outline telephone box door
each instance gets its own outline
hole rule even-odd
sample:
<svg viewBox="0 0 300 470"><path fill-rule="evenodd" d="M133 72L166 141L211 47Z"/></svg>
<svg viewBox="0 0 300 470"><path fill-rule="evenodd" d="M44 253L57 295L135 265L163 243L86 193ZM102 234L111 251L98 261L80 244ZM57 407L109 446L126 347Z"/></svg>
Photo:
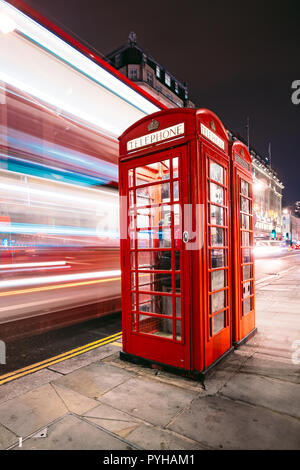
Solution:
<svg viewBox="0 0 300 470"><path fill-rule="evenodd" d="M206 205L207 249L205 250L206 256L206 288L207 294L205 298L205 368L209 367L212 363L218 359L231 348L231 268L229 239L230 235L229 191L229 164L214 151L203 145L203 150L205 165L203 165L203 180L206 184L206 190L203 184L204 198Z"/></svg>
<svg viewBox="0 0 300 470"><path fill-rule="evenodd" d="M235 182L237 190L237 229L239 241L236 245L240 251L236 259L241 261L236 268L241 270L237 278L240 284L236 286L237 290L237 295L240 291L238 306L237 304L238 323L237 327L238 333L236 340L240 340L247 336L255 327L254 284L254 268L253 249L254 238L253 204L253 193L252 180L238 170L236 170Z"/></svg>
<svg viewBox="0 0 300 470"><path fill-rule="evenodd" d="M123 340L123 350L127 353L179 368L190 369L190 355L189 322L190 318L189 303L189 254L182 239L183 232L184 206L188 202L186 145L174 149L160 152L121 163L121 174L122 194L128 195L126 224L128 231L127 239L123 240L124 256L122 261L123 277L123 318L125 334Z"/></svg>

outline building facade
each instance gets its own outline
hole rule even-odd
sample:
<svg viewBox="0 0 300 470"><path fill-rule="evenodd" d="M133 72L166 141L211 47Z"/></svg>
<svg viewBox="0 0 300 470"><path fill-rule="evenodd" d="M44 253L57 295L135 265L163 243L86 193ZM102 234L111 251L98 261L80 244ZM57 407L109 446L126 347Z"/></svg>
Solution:
<svg viewBox="0 0 300 470"><path fill-rule="evenodd" d="M254 183L253 187L254 197L255 236L256 239L274 238L278 239L282 239L283 235L282 222L282 193L284 186L278 177L277 172L264 162L264 160L254 151L250 151L253 163L252 167Z"/></svg>
<svg viewBox="0 0 300 470"><path fill-rule="evenodd" d="M253 187L253 194L254 206L253 204L255 240L268 239L277 239L281 240L283 238L282 219L282 193L284 186L279 179L276 171L269 165L269 159L261 156L255 149L250 146L250 154L252 159ZM228 130L227 131L231 139L238 139L248 146L246 141L239 135L235 135L232 131Z"/></svg>
<svg viewBox="0 0 300 470"><path fill-rule="evenodd" d="M282 214L282 215L283 238L290 241L291 245L293 243L300 243L300 217L297 217L290 208L284 208Z"/></svg>
<svg viewBox="0 0 300 470"><path fill-rule="evenodd" d="M110 53L106 55L106 60L127 77L138 84L143 89L157 99L168 108L177 107L195 107L193 103L189 100L187 85L176 79L164 66L160 64L149 54L137 44L135 32L131 32L128 38L128 42L124 45Z"/></svg>

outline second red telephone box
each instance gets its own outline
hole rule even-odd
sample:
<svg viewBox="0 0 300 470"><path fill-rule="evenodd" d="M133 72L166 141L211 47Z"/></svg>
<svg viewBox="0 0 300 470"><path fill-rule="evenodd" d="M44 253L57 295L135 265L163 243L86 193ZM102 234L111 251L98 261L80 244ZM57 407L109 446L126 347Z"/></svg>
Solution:
<svg viewBox="0 0 300 470"><path fill-rule="evenodd" d="M228 151L228 135L222 123L214 113L205 109L172 109L156 113L139 121L128 129L120 138L119 180L120 185L121 241L123 339L123 357L133 361L138 358L196 375L204 372L232 349L231 272L231 237L230 202L230 161Z"/></svg>
<svg viewBox="0 0 300 470"><path fill-rule="evenodd" d="M236 346L244 342L256 332L255 323L255 297L254 260L253 255L254 233L253 206L253 180L251 168L252 164L252 160L247 147L241 141L235 141L230 144L231 166L231 189L232 193L231 197L232 207L232 244L233 266L233 344Z"/></svg>

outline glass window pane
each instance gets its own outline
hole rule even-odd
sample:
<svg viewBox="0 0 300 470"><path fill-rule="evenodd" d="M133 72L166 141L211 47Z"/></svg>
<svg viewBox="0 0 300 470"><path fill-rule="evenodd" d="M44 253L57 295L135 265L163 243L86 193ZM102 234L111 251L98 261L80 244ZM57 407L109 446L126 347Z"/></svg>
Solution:
<svg viewBox="0 0 300 470"><path fill-rule="evenodd" d="M175 254L175 270L180 270L180 251L176 251L174 252Z"/></svg>
<svg viewBox="0 0 300 470"><path fill-rule="evenodd" d="M213 317L212 318L212 323L213 329L212 334L214 335L220 331L225 327L225 312L223 312Z"/></svg>
<svg viewBox="0 0 300 470"><path fill-rule="evenodd" d="M249 186L248 182L247 182L243 180L241 180L241 193L246 196L249 196Z"/></svg>
<svg viewBox="0 0 300 470"><path fill-rule="evenodd" d="M163 292L172 290L172 273L168 274L169 273L163 273L161 274L157 273L153 274L145 273L139 273L138 278L138 285L140 291L152 291Z"/></svg>
<svg viewBox="0 0 300 470"><path fill-rule="evenodd" d="M216 163L212 162L210 162L210 178L218 182L223 184L223 167L220 165Z"/></svg>
<svg viewBox="0 0 300 470"><path fill-rule="evenodd" d="M179 161L178 157L174 158L173 159L173 178L178 178L178 169Z"/></svg>
<svg viewBox="0 0 300 470"><path fill-rule="evenodd" d="M179 296L180 297L175 297L175 307L176 317L181 317L181 297Z"/></svg>
<svg viewBox="0 0 300 470"><path fill-rule="evenodd" d="M210 183L210 201L219 204L224 204L224 189L220 186L214 183Z"/></svg>
<svg viewBox="0 0 300 470"><path fill-rule="evenodd" d="M245 229L249 229L250 227L250 217L248 215L242 214L242 228Z"/></svg>
<svg viewBox="0 0 300 470"><path fill-rule="evenodd" d="M171 237L171 229L165 228L160 228L156 229L142 230L137 233L138 249L157 248L170 248L172 244Z"/></svg>
<svg viewBox="0 0 300 470"><path fill-rule="evenodd" d="M158 233L159 241L159 247L164 248L169 248L172 246L171 233L171 229L165 228L161 229L160 229Z"/></svg>
<svg viewBox="0 0 300 470"><path fill-rule="evenodd" d="M132 310L136 310L136 295L137 294L133 293L131 295L131 306Z"/></svg>
<svg viewBox="0 0 300 470"><path fill-rule="evenodd" d="M145 315L139 315L139 332L155 335L163 337L173 339L173 321L170 319L159 318Z"/></svg>
<svg viewBox="0 0 300 470"><path fill-rule="evenodd" d="M176 292L179 292L180 294L181 284L181 277L180 273L176 274L175 275L175 284Z"/></svg>
<svg viewBox="0 0 300 470"><path fill-rule="evenodd" d="M242 263L246 263L251 261L251 252L250 248L245 248L243 249L242 250Z"/></svg>
<svg viewBox="0 0 300 470"><path fill-rule="evenodd" d="M250 246L250 233L248 232L242 232L242 246Z"/></svg>
<svg viewBox="0 0 300 470"><path fill-rule="evenodd" d="M210 223L213 225L224 225L224 209L218 206L212 205L211 203L211 216Z"/></svg>
<svg viewBox="0 0 300 470"><path fill-rule="evenodd" d="M139 311L167 315L171 316L173 311L172 308L172 296L167 296L152 294L144 294L140 293L139 296Z"/></svg>
<svg viewBox="0 0 300 470"><path fill-rule="evenodd" d="M246 299L243 303L243 314L245 315L251 311L252 309L252 304L253 300L252 299L254 298L250 298Z"/></svg>
<svg viewBox="0 0 300 470"><path fill-rule="evenodd" d="M135 267L135 253L130 253L130 267L134 269Z"/></svg>
<svg viewBox="0 0 300 470"><path fill-rule="evenodd" d="M222 288L226 286L225 279L225 271L223 270L217 270L219 271L215 271L211 272L211 291L214 291Z"/></svg>
<svg viewBox="0 0 300 470"><path fill-rule="evenodd" d="M181 328L182 324L181 321L177 320L176 323L176 340L181 341L182 337Z"/></svg>
<svg viewBox="0 0 300 470"><path fill-rule="evenodd" d="M243 280L246 280L251 278L252 277L251 274L251 265L246 265L248 266L243 266Z"/></svg>
<svg viewBox="0 0 300 470"><path fill-rule="evenodd" d="M135 272L131 272L131 289L134 290L136 289L136 277Z"/></svg>
<svg viewBox="0 0 300 470"><path fill-rule="evenodd" d="M173 186L173 195L174 201L178 201L179 199L179 183L178 181L174 181Z"/></svg>
<svg viewBox="0 0 300 470"><path fill-rule="evenodd" d="M251 285L252 281L248 281L248 282L243 283L243 298L245 298L249 296L249 294L250 296L252 292Z"/></svg>
<svg viewBox="0 0 300 470"><path fill-rule="evenodd" d="M241 197L241 209L243 212L250 213L250 203L249 199L247 199L243 197Z"/></svg>
<svg viewBox="0 0 300 470"><path fill-rule="evenodd" d="M171 251L143 251L137 253L138 259L138 270L172 270L171 258Z"/></svg>
<svg viewBox="0 0 300 470"><path fill-rule="evenodd" d="M223 291L218 292L211 295L211 309L212 307L211 313L214 313L222 309L222 308L226 307L226 297L224 289Z"/></svg>
<svg viewBox="0 0 300 470"><path fill-rule="evenodd" d="M210 249L211 255L211 268L216 268L225 266L225 252L224 250L216 249L212 249L211 251Z"/></svg>
<svg viewBox="0 0 300 470"><path fill-rule="evenodd" d="M134 192L135 191L131 190L129 192L129 207L133 207L134 205Z"/></svg>
<svg viewBox="0 0 300 470"><path fill-rule="evenodd" d="M216 227L211 227L211 246L225 246L225 240L224 238L225 234L224 229Z"/></svg>
<svg viewBox="0 0 300 470"><path fill-rule="evenodd" d="M170 178L169 159L161 162L155 162L155 163L136 168L136 186L142 185L148 183Z"/></svg>
<svg viewBox="0 0 300 470"><path fill-rule="evenodd" d="M160 225L171 225L170 208L169 206L166 207L162 206L162 207L138 208L137 211L137 228L157 227Z"/></svg>
<svg viewBox="0 0 300 470"><path fill-rule="evenodd" d="M137 206L141 206L157 204L163 203L170 202L170 183L162 183L164 184L159 184L147 186L142 188L137 188L136 191L137 202Z"/></svg>
<svg viewBox="0 0 300 470"><path fill-rule="evenodd" d="M138 249L149 248L153 248L158 247L158 232L154 230L144 230L136 233L137 237L137 247Z"/></svg>

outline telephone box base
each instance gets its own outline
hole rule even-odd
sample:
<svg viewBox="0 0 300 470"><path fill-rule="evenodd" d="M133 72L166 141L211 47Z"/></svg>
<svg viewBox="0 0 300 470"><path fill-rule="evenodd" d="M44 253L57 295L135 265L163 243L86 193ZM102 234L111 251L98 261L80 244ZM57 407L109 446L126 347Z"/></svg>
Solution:
<svg viewBox="0 0 300 470"><path fill-rule="evenodd" d="M233 346L221 356L213 363L206 369L200 372L183 369L168 365L164 364L127 353L123 351L120 352L120 359L144 367L148 367L154 369L160 370L164 370L171 373L196 380L203 383L206 375L212 368L225 358L228 354L234 350Z"/></svg>
<svg viewBox="0 0 300 470"><path fill-rule="evenodd" d="M236 342L236 341L233 342L234 348L237 349L242 345L249 341L257 332L257 328L255 327L251 332L239 341Z"/></svg>

